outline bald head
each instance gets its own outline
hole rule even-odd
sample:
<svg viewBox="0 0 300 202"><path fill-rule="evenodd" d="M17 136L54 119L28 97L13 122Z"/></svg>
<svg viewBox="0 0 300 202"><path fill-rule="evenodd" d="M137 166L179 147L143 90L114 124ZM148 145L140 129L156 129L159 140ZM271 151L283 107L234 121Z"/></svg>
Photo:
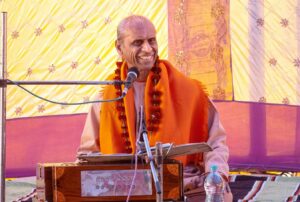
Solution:
<svg viewBox="0 0 300 202"><path fill-rule="evenodd" d="M158 45L156 39L156 31L154 26L150 20L145 17L141 16L134 15L126 18L122 20L118 26L117 31L117 40L115 41L115 45L119 55L123 60L127 63L128 67L137 67L140 73L138 80L141 81L145 81L151 68L153 67L156 61L157 57L158 49Z"/></svg>
<svg viewBox="0 0 300 202"><path fill-rule="evenodd" d="M130 31L139 30L146 26L149 27L150 27L155 30L155 27L151 21L147 18L143 16L136 15L132 15L123 19L119 24L117 28L117 40L119 41L123 39L127 36L129 29Z"/></svg>

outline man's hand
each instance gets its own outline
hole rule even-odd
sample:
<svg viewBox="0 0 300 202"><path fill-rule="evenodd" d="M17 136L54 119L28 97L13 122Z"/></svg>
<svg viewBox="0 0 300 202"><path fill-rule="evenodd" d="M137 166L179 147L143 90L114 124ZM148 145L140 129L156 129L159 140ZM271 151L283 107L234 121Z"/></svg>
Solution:
<svg viewBox="0 0 300 202"><path fill-rule="evenodd" d="M232 202L233 200L233 196L231 192L227 192L225 189L224 197L224 201L227 202Z"/></svg>

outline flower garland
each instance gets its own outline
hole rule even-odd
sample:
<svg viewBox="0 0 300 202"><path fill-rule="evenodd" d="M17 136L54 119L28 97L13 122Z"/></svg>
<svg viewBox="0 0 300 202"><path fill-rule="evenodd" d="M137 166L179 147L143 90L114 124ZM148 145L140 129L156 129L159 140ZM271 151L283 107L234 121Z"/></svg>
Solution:
<svg viewBox="0 0 300 202"><path fill-rule="evenodd" d="M146 109L146 110L150 110L150 116L147 121L147 129L148 131L151 135L159 130L159 125L161 121L162 116L162 112L160 107L161 103L161 100L162 92L155 89L160 80L160 77L161 69L158 65L158 60L157 60L154 67L150 69L152 70L151 71L148 76L151 76L150 81L151 83L150 88L152 88L145 92L149 92L149 96L151 96L150 103L151 101L150 109ZM121 122L121 126L122 130L121 136L123 139L125 144L125 148L128 153L132 153L132 149L129 137L126 114L125 115L125 110L124 99L123 99L116 101L116 108L118 112L118 118ZM121 80L121 67L118 67L115 71L115 75L114 79L117 80ZM121 85L118 84L114 86L116 90L116 94L117 96L121 96L122 94L122 90Z"/></svg>

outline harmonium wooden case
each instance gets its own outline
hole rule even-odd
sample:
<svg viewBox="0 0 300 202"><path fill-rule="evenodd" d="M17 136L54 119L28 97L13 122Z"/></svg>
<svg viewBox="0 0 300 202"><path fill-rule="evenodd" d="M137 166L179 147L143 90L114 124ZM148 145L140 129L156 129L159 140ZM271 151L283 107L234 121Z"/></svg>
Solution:
<svg viewBox="0 0 300 202"><path fill-rule="evenodd" d="M89 201L126 201L134 174L134 164L129 162L116 164L117 163L88 164L64 163L46 163L38 164L37 169L37 194L36 199L40 202L46 201L49 202L66 202ZM163 163L163 184L162 188L164 201L183 201L183 165L178 161L172 160ZM138 164L138 168L135 177L135 182L131 189L130 201L156 201L156 192L150 167L146 164Z"/></svg>

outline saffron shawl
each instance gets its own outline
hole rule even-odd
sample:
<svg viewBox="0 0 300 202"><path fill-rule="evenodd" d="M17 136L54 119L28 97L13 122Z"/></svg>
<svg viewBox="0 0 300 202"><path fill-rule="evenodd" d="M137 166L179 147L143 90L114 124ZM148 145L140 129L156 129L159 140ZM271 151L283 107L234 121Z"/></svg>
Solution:
<svg viewBox="0 0 300 202"><path fill-rule="evenodd" d="M161 108L161 118L157 132L152 132L148 135L150 146L154 146L156 142L169 143L173 143L176 145L199 142L206 142L208 138L208 98L200 82L186 77L172 66L167 60L159 60L158 65L161 69L159 81L154 89L162 92L160 108ZM126 153L124 140L121 136L122 132L121 124L115 102L103 103L101 107L100 118L101 127L99 133L100 148L102 153L107 154L122 153ZM133 89L130 89L124 99L125 111L130 143L133 153L135 152L136 132L136 115L134 102ZM146 121L149 120L151 105L151 90L153 90L151 79L153 73L151 70L147 78L144 97L145 105L145 111ZM114 86L107 86L104 90L103 95L103 99L111 99L116 97L116 90ZM116 65L121 65L121 80L126 80L128 66L124 62ZM190 156L185 163L198 163L202 158L201 154ZM113 75L108 79L114 79Z"/></svg>

